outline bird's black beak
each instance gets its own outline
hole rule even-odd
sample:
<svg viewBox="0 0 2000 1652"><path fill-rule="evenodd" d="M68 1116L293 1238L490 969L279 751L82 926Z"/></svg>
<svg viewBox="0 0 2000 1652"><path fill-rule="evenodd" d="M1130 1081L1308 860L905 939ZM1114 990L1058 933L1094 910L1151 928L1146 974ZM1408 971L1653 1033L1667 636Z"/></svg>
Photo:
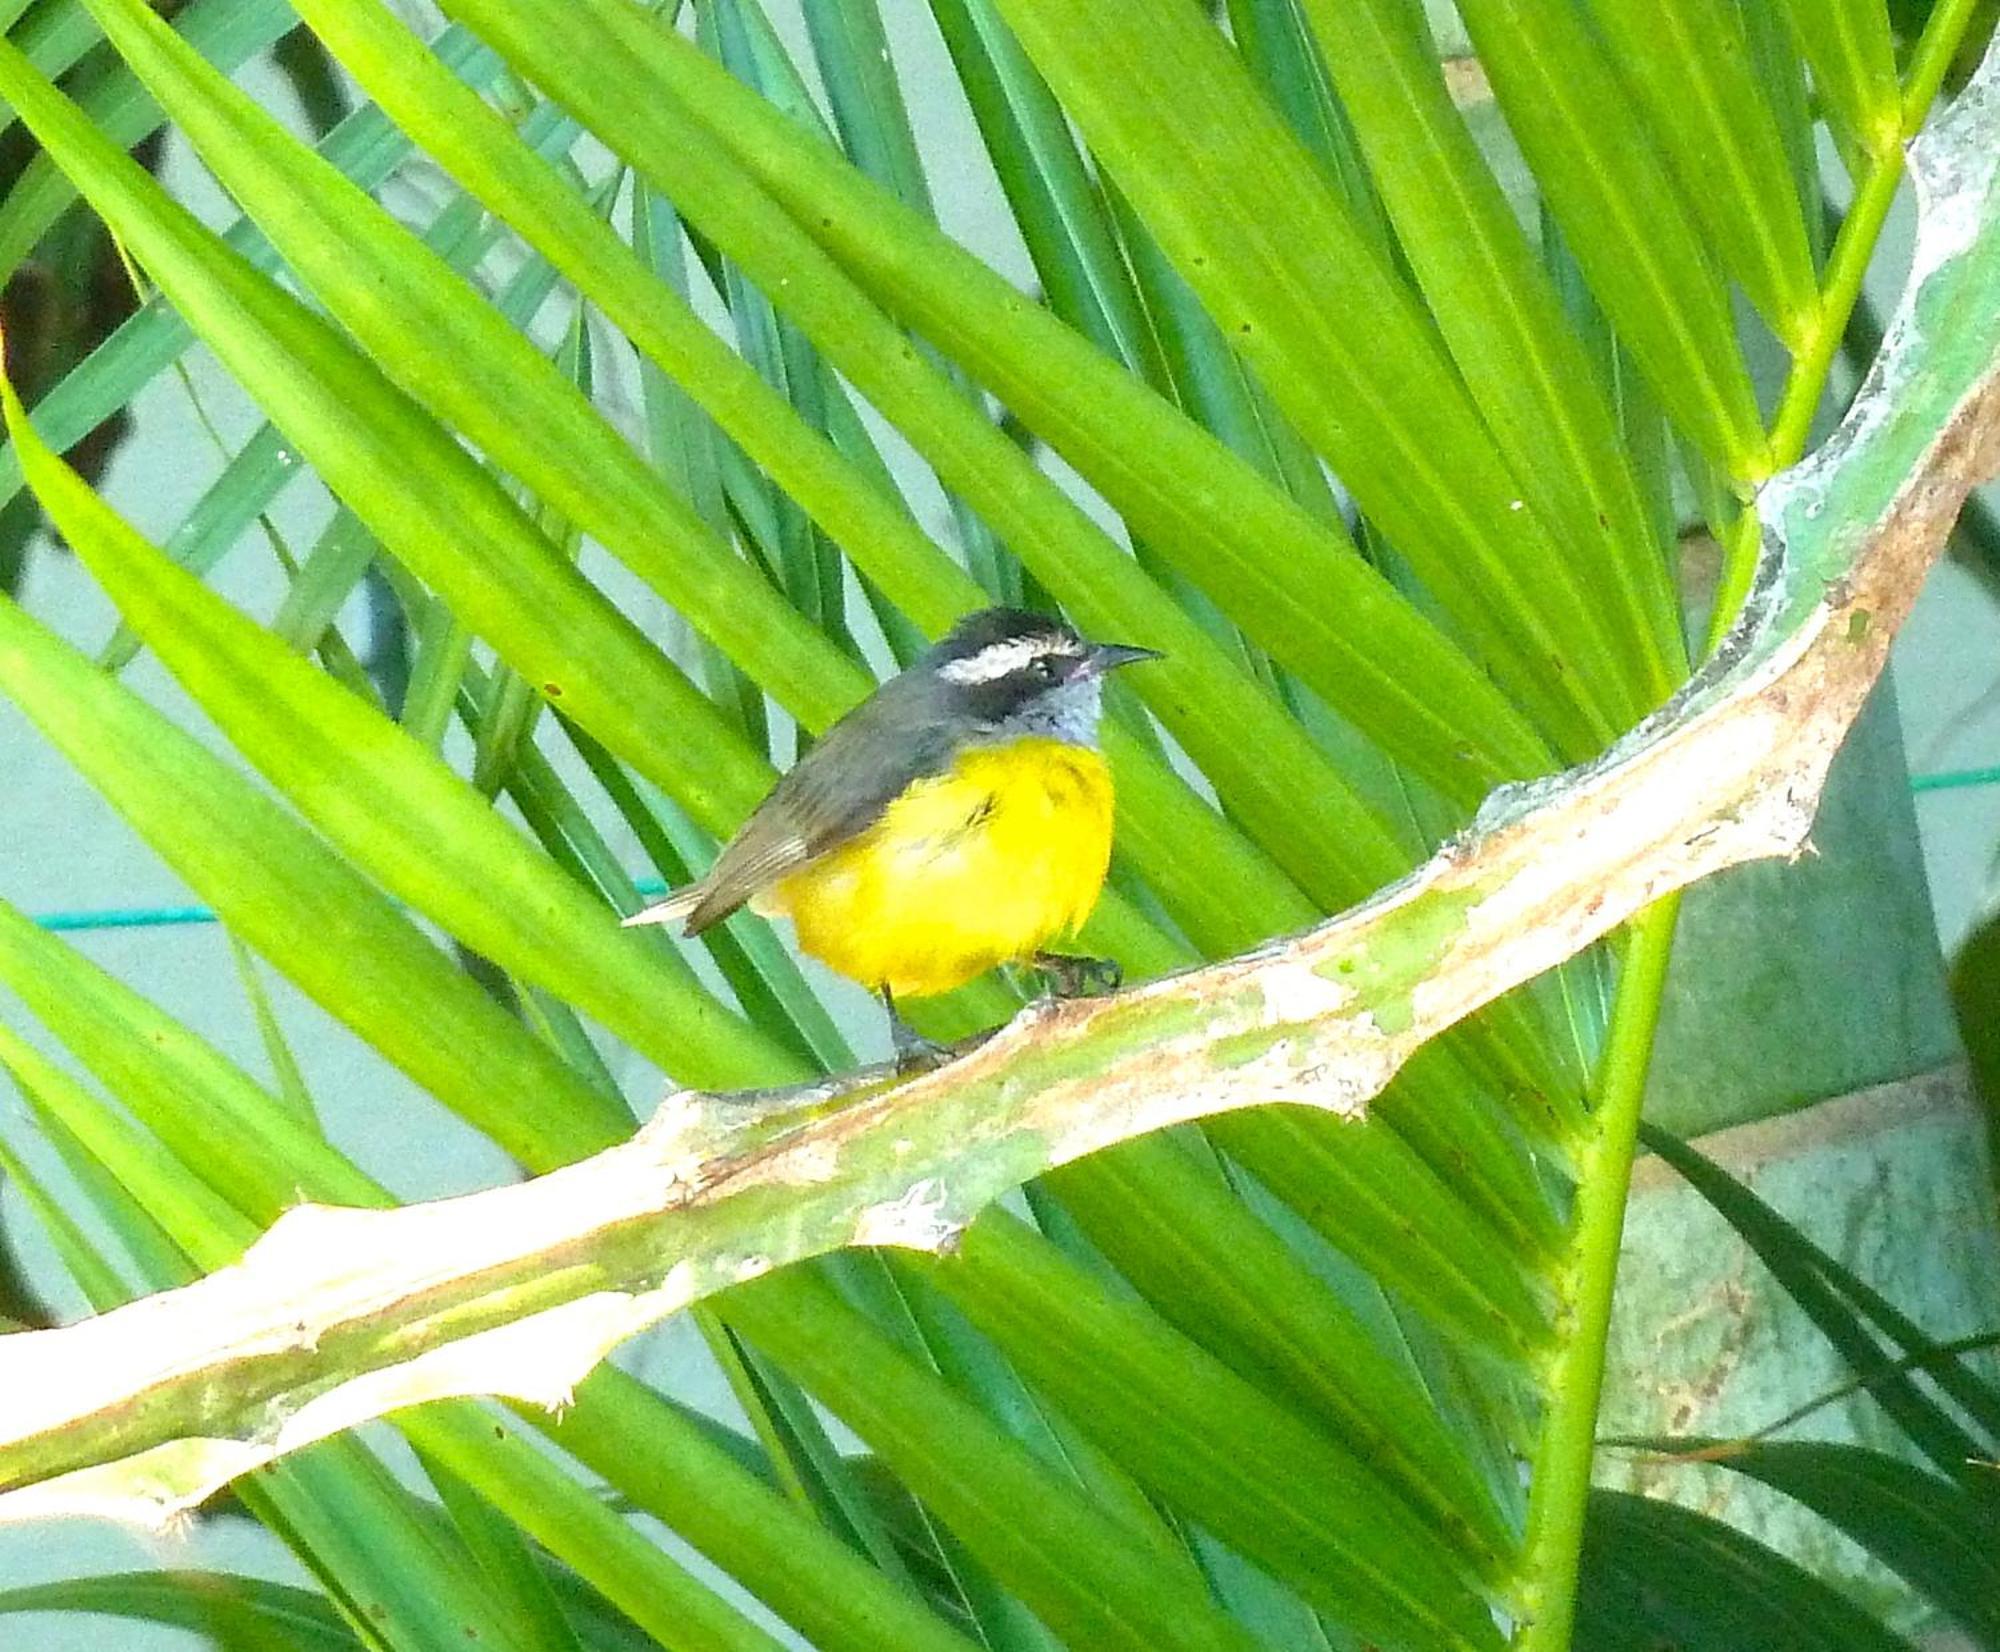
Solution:
<svg viewBox="0 0 2000 1652"><path fill-rule="evenodd" d="M1119 668L1141 662L1165 657L1158 651L1138 646L1111 644L1099 644L1092 647L1086 659L1086 670L1089 676L1102 677Z"/></svg>

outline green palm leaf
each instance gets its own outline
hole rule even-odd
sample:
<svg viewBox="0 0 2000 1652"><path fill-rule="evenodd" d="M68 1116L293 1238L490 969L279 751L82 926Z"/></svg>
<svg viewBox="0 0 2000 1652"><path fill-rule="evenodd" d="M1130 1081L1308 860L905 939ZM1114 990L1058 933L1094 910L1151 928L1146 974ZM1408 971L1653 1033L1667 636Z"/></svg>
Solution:
<svg viewBox="0 0 2000 1652"><path fill-rule="evenodd" d="M1732 542L1719 613L1733 616L1758 536L1752 484L1799 453L1901 161L1971 10L1944 3L1901 78L1883 4L1465 0L1460 9L1528 171L1509 170L1414 0L934 0L929 10L836 0L769 17L757 0L647 10L614 0L450 0L454 25L428 42L379 0L301 0L296 12L372 103L310 149L228 77L295 21L268 0L197 0L169 21L139 0L0 2L0 99L39 149L0 208L0 270L15 271L74 201L100 216L159 293L26 415L10 399L0 493L32 492L123 618L105 662L155 656L230 749L216 753L18 606L0 600L0 687L241 940L443 1105L534 1171L624 1136L653 1079L736 1088L847 1065L861 1030L771 927L746 915L692 948L617 929L641 856L669 883L697 872L793 753L955 618L997 596L1059 605L1085 629L1169 652L1110 712L1121 848L1086 940L1139 977L1243 950L1392 883L1500 786L1591 756L1668 697L1686 672L1674 502L1693 493ZM1594 1403L1623 1188L1672 922L1656 914L1627 948L1608 1010L1584 966L1492 1009L1415 1060L1360 1123L1263 1108L1065 1166L940 1258L845 1253L734 1289L703 1306L704 1345L749 1430L608 1366L556 1417L450 1400L396 1417L429 1480L404 1484L358 1439L326 1442L245 1482L244 1504L307 1563L313 1592L152 1574L0 1596L0 1610L97 1609L286 1645L620 1647L896 1649L1556 1647L1635 1645L1642 1614L1705 1646L1797 1623L1802 1645L1896 1644L1822 1584L1711 1523L1600 1494L1584 1530ZM345 1096L312 1068L244 959L275 1091L0 901L0 1058L29 1100L27 1122L0 1121L0 1161L97 1307L219 1267L299 1196L372 1206L394 1194L342 1152ZM129 528L55 456L194 349L211 353L264 417L174 529ZM1898 1548L1880 1510L1960 1491L1902 1466L1780 1451L1756 1461L1977 1620L1978 1557L1947 1544ZM1041 291L1039 301L957 241L960 181L939 165L912 51L953 70ZM299 478L332 494L270 613L246 614L204 582ZM1730 1207L1836 1334L1914 1347L1915 1327L1850 1279L1829 1279L1741 1202ZM123 153L164 119L245 212L219 235ZM343 605L367 581L410 638L408 684L381 692L357 657ZM1862 195L1820 272L1816 111L1855 162ZM1981 1442L1907 1380L1884 1394L1938 1466ZM989 983L930 1010L940 1032L991 1025L1017 1001ZM1749 374L1760 317L1795 357L1768 416ZM693 1570L611 1499L659 1523L724 1576ZM1708 1591L1678 1623L1654 1609L1679 1575ZM10 1023L17 1010L70 1051L87 1083ZM397 189L420 172L429 198L409 225ZM478 982L421 925L478 955Z"/></svg>

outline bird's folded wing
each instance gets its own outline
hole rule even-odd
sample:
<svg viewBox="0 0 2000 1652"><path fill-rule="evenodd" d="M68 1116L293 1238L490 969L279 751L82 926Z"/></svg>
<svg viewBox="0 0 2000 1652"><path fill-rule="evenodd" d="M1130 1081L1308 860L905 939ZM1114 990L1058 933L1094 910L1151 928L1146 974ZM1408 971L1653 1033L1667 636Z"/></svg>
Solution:
<svg viewBox="0 0 2000 1652"><path fill-rule="evenodd" d="M686 921L684 933L691 936L725 918L772 885L872 827L907 786L948 766L954 742L925 708L907 704L924 688L907 676L894 681L827 732L818 745L778 782L701 879L623 921L629 925Z"/></svg>

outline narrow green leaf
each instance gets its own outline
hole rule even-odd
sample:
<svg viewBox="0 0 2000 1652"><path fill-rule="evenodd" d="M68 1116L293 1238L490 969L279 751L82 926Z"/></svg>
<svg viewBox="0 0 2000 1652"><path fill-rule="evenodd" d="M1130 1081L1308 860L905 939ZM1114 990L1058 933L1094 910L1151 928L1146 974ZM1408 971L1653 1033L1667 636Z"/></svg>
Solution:
<svg viewBox="0 0 2000 1652"><path fill-rule="evenodd" d="M707 0L700 10L697 37L705 50L835 148L838 144L759 0ZM906 119L897 107L901 94L892 86L874 91L860 84L878 75L888 59L885 49L876 67L823 67L821 79L832 99L844 102L849 117L869 126L854 158L914 209L934 217L919 159L910 149ZM956 491L946 488L946 498L961 555L968 570L992 600L1019 605L1032 593L1032 583L993 531ZM835 53L847 46L867 50L846 31L824 29L823 14L840 8L819 7L806 18L810 30L817 25ZM846 392L831 374L820 375L827 412L837 420L847 404ZM919 349L962 393L970 390L960 371L920 343Z"/></svg>
<svg viewBox="0 0 2000 1652"><path fill-rule="evenodd" d="M1745 1652L1746 1648L1783 1647L1788 1652L1912 1652L1912 1648L1826 1583L1720 1521L1666 1503L1606 1490L1591 1492L1577 1604L1576 1645L1601 1652L1651 1652L1663 1643L1686 1652Z"/></svg>
<svg viewBox="0 0 2000 1652"><path fill-rule="evenodd" d="M1830 123L1871 157L1886 154L1902 142L1902 107L1889 15L1883 0L1777 0L1811 69L1815 86Z"/></svg>
<svg viewBox="0 0 2000 1652"><path fill-rule="evenodd" d="M520 1530L477 1495L473 1488L436 1458L427 1458L420 1448L418 1456L454 1526L508 1620L526 1629L536 1645L552 1652L583 1652L580 1640L564 1616L546 1574Z"/></svg>
<svg viewBox="0 0 2000 1652"><path fill-rule="evenodd" d="M303 1073L285 1035L253 954L234 933L227 936L232 960L252 1010L266 1058L277 1085L277 1094L295 1115L311 1128L319 1129L317 1113Z"/></svg>
<svg viewBox="0 0 2000 1652"><path fill-rule="evenodd" d="M1570 0L1464 0L1462 12L1511 128L1601 303L1667 410L1685 434L1738 483L1754 482L1769 469L1766 438L1721 276L1706 254L1700 235L1601 45Z"/></svg>
<svg viewBox="0 0 2000 1652"><path fill-rule="evenodd" d="M527 1419L617 1489L730 1572L770 1608L827 1652L969 1652L970 1642L740 1465L664 1400L623 1372L606 1364L579 1385L576 1406L556 1417L536 1412Z"/></svg>
<svg viewBox="0 0 2000 1652"><path fill-rule="evenodd" d="M461 447L383 380L336 332L226 249L30 72L0 42L0 93L9 93L39 136L89 183L92 200L244 384L390 552L433 587L518 670L643 771L663 781L711 831L727 832L769 788L769 769L744 749L706 701L608 600L585 584Z"/></svg>
<svg viewBox="0 0 2000 1652"><path fill-rule="evenodd" d="M920 1261L900 1254L877 1252L830 1255L820 1263L820 1270L849 1301L987 1415L1151 1548L1157 1559L1195 1577L1184 1542L1144 1489L1086 1438L1071 1419L1048 1405L1004 1355L927 1277ZM1050 1203L1032 1183L1023 1197L1046 1210ZM1125 1290L1106 1267L1099 1276L1114 1292Z"/></svg>
<svg viewBox="0 0 2000 1652"><path fill-rule="evenodd" d="M1033 348L1017 338L1010 359L1031 385L1066 394L1109 469L1092 477L1135 526L1160 548L1177 540L1192 557L1195 576L1251 579L1271 596L1271 582L1312 566L1319 583L1303 594L1247 607L1244 616L1308 629L1317 640L1330 602L1358 621L1339 629L1333 653L1295 648L1303 671L1341 666L1343 703L1368 697L1375 715L1355 712L1387 741L1418 745L1452 785L1497 744L1527 760L1517 722L1372 575L1336 552L1319 559L1326 533L1208 437L1010 289L997 306L988 285L997 280L674 35L605 0L580 7L465 0L455 6L506 51L534 64L558 95L675 195L684 213L780 297L830 361L901 428L1000 531L1028 567L1088 630L1116 625L1169 652L1173 663L1144 688L1152 708L1215 781L1235 815L1304 887L1320 880L1312 861L1380 836L1341 806L1346 826L1329 819L1342 790L1332 774L1123 554L1056 492L1009 440L925 367L897 329L805 237L841 237L841 257L906 255L928 272L925 292L1032 329ZM617 54L625 73L565 74L551 40L593 28L594 50ZM742 162L800 207L795 225L715 145L741 145ZM1420 653L1438 667L1429 696L1412 695L1409 661ZM1254 741L1267 772L1247 774L1244 752ZM1496 742L1486 736L1496 714L1516 732ZM1287 778L1282 806L1270 772L1304 765ZM671 98L685 96L702 126L680 116ZM1370 657L1353 661L1345 651L1360 637Z"/></svg>
<svg viewBox="0 0 2000 1652"><path fill-rule="evenodd" d="M1716 258L1739 283L1765 320L1796 354L1811 348L1820 324L1820 303L1806 214L1774 111L1763 95L1736 0L1590 0L1614 59L1642 107Z"/></svg>
<svg viewBox="0 0 2000 1652"><path fill-rule="evenodd" d="M1439 1542L1402 1499L1348 1452L1212 1360L1139 1304L1113 1300L1089 1289L1087 1275L1026 1225L997 1210L975 1221L954 1258L920 1265L936 1285L1003 1347L1013 1361L1123 1467L1179 1509L1340 1620L1389 1643L1444 1648L1500 1646L1467 1555Z"/></svg>
<svg viewBox="0 0 2000 1652"><path fill-rule="evenodd" d="M178 23L191 49L208 57L222 73L233 72L295 25L292 12L281 0L193 0ZM77 198L74 184L46 153L30 160L0 209L0 279L10 278L61 214ZM88 119L121 148L133 146L160 124L160 112L131 75L120 70L97 79L83 95L81 108ZM16 116L21 115L17 99L6 93Z"/></svg>
<svg viewBox="0 0 2000 1652"><path fill-rule="evenodd" d="M0 602L0 686L227 922L325 1008L356 1030L433 1093L488 1120L509 1150L547 1167L544 1142L566 1143L566 1157L577 1157L618 1138L630 1124L616 1103L575 1080L561 1062L465 978L384 898L238 773L90 665L11 603Z"/></svg>
<svg viewBox="0 0 2000 1652"><path fill-rule="evenodd" d="M593 1488L581 1483L546 1453L533 1447L500 1415L471 1404L429 1405L400 1415L396 1421L427 1459L444 1465L534 1539L571 1566L616 1607L666 1647L693 1652L779 1652L784 1643L728 1603L665 1554L647 1534L607 1508Z"/></svg>
<svg viewBox="0 0 2000 1652"><path fill-rule="evenodd" d="M258 1209L264 1188L296 1186L306 1176L328 1197L349 1202L376 1202L372 1183L355 1173L312 1127L282 1106L249 1076L131 989L5 902L0 900L0 980L127 1108L185 1162L206 1166L212 1187L239 1209ZM199 1109L185 1099L198 1096Z"/></svg>
<svg viewBox="0 0 2000 1652"><path fill-rule="evenodd" d="M2000 1645L2000 1556L1991 1540L1995 1501L1887 1454L1858 1446L1814 1441L1770 1441L1721 1454L1713 1459L1723 1467L1766 1483L1814 1511L1900 1575L1983 1645ZM1963 1473L1977 1477L1983 1470L1969 1466Z"/></svg>
<svg viewBox="0 0 2000 1652"><path fill-rule="evenodd" d="M866 690L865 678L753 570L715 543L694 514L534 344L476 296L392 217L190 52L141 0L86 0L114 44L290 264L405 392L471 438L550 507L591 533L657 589L796 713L822 728Z"/></svg>
<svg viewBox="0 0 2000 1652"><path fill-rule="evenodd" d="M559 226L538 244L730 431L800 493L814 481L791 462L802 455L842 503L846 545L912 613L936 630L982 600L977 587L917 531L901 508L871 486L856 488L847 466L607 232L579 198L523 150L479 101L454 91L400 24L374 8L356 5L317 19L401 116L430 108L424 138L479 188L522 211L523 222ZM713 833L725 835L768 787L768 772L752 762L709 705L691 706L685 684L603 603L549 587L545 551L522 544L517 513L507 511L505 542L520 559L512 578L537 582L532 600L497 602L493 579L463 549L473 522L498 526L486 481L466 476L463 496L416 545L378 520L377 533L528 677L564 687L566 712L667 788ZM1125 797L1142 791L1148 810L1131 812L1155 837L1126 832L1126 851L1156 879L1207 913L1209 926L1238 947L1311 914L1303 901L1268 911L1286 893L1280 880L1158 763L1139 765L1114 737L1107 741ZM1159 942L1107 897L1089 933L1136 973L1167 967ZM238 356L238 370L274 405L297 394L299 368L272 375L266 352ZM435 432L414 424L399 414L398 434L373 460L379 466L418 442L444 466L464 463ZM379 409L372 425L390 417L388 405L349 376L312 398L301 419L361 396ZM355 477L356 500L374 507L385 484ZM289 327L309 328L266 293L264 308ZM208 289L192 284L180 301L197 305ZM322 447L315 461L331 480L333 458ZM662 746L660 729L684 730L685 738ZM622 285L593 280L593 271L617 274ZM1198 846L1202 880L1189 876ZM746 402L748 421L731 412ZM446 533L448 514L462 525Z"/></svg>
<svg viewBox="0 0 2000 1652"><path fill-rule="evenodd" d="M710 997L671 950L616 926L609 912L527 846L478 794L392 722L355 698L145 543L36 437L10 389L0 385L0 404L38 498L136 630L243 753L347 855L398 896L504 967L569 999L686 1082L726 1084L796 1068L783 1052Z"/></svg>
<svg viewBox="0 0 2000 1652"><path fill-rule="evenodd" d="M1051 310L1156 388L1163 370L1159 347L1120 250L1101 195L1056 101L988 0L931 0L931 11L949 51Z"/></svg>
<svg viewBox="0 0 2000 1652"><path fill-rule="evenodd" d="M1277 1109L1213 1119L1208 1128L1215 1141L1341 1251L1350 1255L1446 1335L1512 1365L1531 1357L1549 1337L1548 1315L1534 1286L1508 1253L1509 1247L1394 1135L1378 1129L1342 1128L1339 1135L1313 1131Z"/></svg>
<svg viewBox="0 0 2000 1652"><path fill-rule="evenodd" d="M7 0L3 12L10 12L4 32L49 79L56 79L71 70L102 37L79 0ZM0 123L12 125L12 111L0 104Z"/></svg>
<svg viewBox="0 0 2000 1652"><path fill-rule="evenodd" d="M56 1199L52 1197L26 1163L0 1137L0 1171L43 1232L61 1264L90 1306L98 1312L132 1299L137 1293Z"/></svg>
<svg viewBox="0 0 2000 1652"><path fill-rule="evenodd" d="M1595 593L1579 585L1477 417L1424 319L1375 244L1221 39L1196 12L1126 2L1085 6L1070 0L1003 0L1002 9L1135 208L1301 433L1326 455L1365 513L1395 542L1466 636L1475 638L1507 688L1572 750L1639 705L1631 648L1609 625ZM1330 285L1343 293L1336 307L1317 298Z"/></svg>
<svg viewBox="0 0 2000 1652"><path fill-rule="evenodd" d="M846 1298L957 1391L1149 1548L1159 1562L1195 1581L1198 1577L1182 1540L1148 1494L1027 1385L1011 1362L925 1277L920 1264L900 1255L872 1252L827 1257L821 1268ZM1005 1645L1023 1652L1051 1652L1060 1644L1029 1608L1003 1588L964 1542L904 1491L904 1496L967 1603L978 1630L996 1650Z"/></svg>
<svg viewBox="0 0 2000 1652"><path fill-rule="evenodd" d="M930 213L930 194L876 0L838 0L835 4L806 7L804 20L843 148L855 164L913 208Z"/></svg>
<svg viewBox="0 0 2000 1652"><path fill-rule="evenodd" d="M1642 1123L1641 1143L1668 1163L1730 1223L1855 1373L1879 1370L1883 1362L1881 1345L1842 1287L1854 1283L1843 1268L1747 1188L1694 1149L1664 1131ZM1914 1373L1881 1372L1868 1391L1900 1429L1941 1472L1954 1475L1964 1463L1979 1456L1982 1447L1944 1407L1921 1389ZM1954 1381L1948 1367L1925 1373L1941 1385ZM1983 1396L1986 1407L1993 1407L1998 1397L1988 1388Z"/></svg>
<svg viewBox="0 0 2000 1652"><path fill-rule="evenodd" d="M162 1221L175 1210L207 1210L206 1190L199 1187L170 1196L160 1218L133 1203L100 1154L108 1151L115 1159L127 1143L145 1140L122 1121L107 1117L103 1101L10 1032L5 1033L6 1071L29 1110L39 1135L53 1150L81 1194L145 1285L136 1289L114 1275L102 1258L89 1275L93 1291L108 1290L108 1296L93 1296L92 1306L100 1311L133 1300L146 1288L190 1282L196 1272Z"/></svg>
<svg viewBox="0 0 2000 1652"><path fill-rule="evenodd" d="M1776 122L1793 182L1794 193L1800 201L1816 269L1826 256L1828 234L1814 119L1806 82L1806 71L1789 28L1773 0L1734 0L1745 34L1749 64Z"/></svg>
<svg viewBox="0 0 2000 1652"><path fill-rule="evenodd" d="M126 404L193 341L190 330L173 309L155 295L57 385L33 409L37 427L56 450L65 451L112 412ZM365 189L380 184L409 151L410 145L377 108L368 105L348 117L319 144L319 151ZM499 70L498 59L464 29L450 29L435 42L439 60L474 88L483 87ZM240 219L225 232L224 239L259 268L273 268L278 259L253 228ZM0 502L17 496L24 484L11 450L0 450ZM16 193L0 203L0 237L16 205Z"/></svg>
<svg viewBox="0 0 2000 1652"><path fill-rule="evenodd" d="M1512 1535L1458 1443L1439 1424L1426 1396L1405 1367L1387 1358L1373 1337L1272 1230L1252 1215L1223 1178L1172 1139L1149 1138L1065 1167L1041 1180L1097 1247L1163 1318L1267 1394L1320 1423L1458 1548L1496 1558L1513 1548Z"/></svg>
<svg viewBox="0 0 2000 1652"><path fill-rule="evenodd" d="M1174 390L1192 417L1275 482L1308 513L1345 537L1346 522L1320 459L1273 406L1269 396L1230 346L1196 295L1163 254L1154 238L1114 190L1106 196ZM1387 759L1362 737L1355 742L1379 763ZM1207 601L1194 586L1183 581L1184 600Z"/></svg>
<svg viewBox="0 0 2000 1652"><path fill-rule="evenodd" d="M1686 669L1678 600L1607 399L1505 197L1447 91L1417 0L1304 0L1303 5L1419 285L1452 356L1499 447L1580 584L1610 587L1614 621L1643 669L1642 687L1657 703Z"/></svg>
<svg viewBox="0 0 2000 1652"><path fill-rule="evenodd" d="M1161 1562L1150 1547L1044 1467L977 1409L897 1350L885 1336L806 1271L791 1270L732 1292L717 1301L722 1317L791 1369L810 1368L814 1394L872 1445L897 1474L1065 1643L1111 1652L1179 1652L1195 1648L1250 1652L1254 1642L1218 1612L1197 1584Z"/></svg>
<svg viewBox="0 0 2000 1652"><path fill-rule="evenodd" d="M85 1577L0 1591L0 1615L39 1613L90 1614L185 1630L197 1634L210 1633L218 1617L254 1626L272 1648L300 1652L359 1652L365 1645L324 1598L310 1590L245 1575L189 1570L147 1570Z"/></svg>
<svg viewBox="0 0 2000 1652"><path fill-rule="evenodd" d="M1400 255L1389 221L1344 103L1335 93L1326 64L1314 45L1299 0L1227 0L1230 32L1237 50L1302 144L1318 160L1338 193L1353 210L1364 233L1392 261Z"/></svg>
<svg viewBox="0 0 2000 1652"><path fill-rule="evenodd" d="M473 1405L453 1402L405 1413L398 1422L419 1448L445 1462L666 1644L720 1652L773 1652L778 1643L714 1596L556 1465ZM254 1476L244 1487L300 1483L298 1497L285 1502L291 1521L312 1526L311 1544L320 1561L382 1589L383 1614L414 1614L418 1627L391 1637L391 1644L415 1652L461 1643L461 1625L481 1626L487 1644L535 1652L524 1628L509 1619L506 1633L458 1596L457 1567L474 1565L441 1531L408 1526L396 1510L408 1495L351 1442L314 1447ZM213 1267L233 1259L263 1223L296 1199L302 1183L289 1176L263 1183L249 1214L227 1208L148 1139L43 1063L35 1070L114 1175L133 1207L158 1214L176 1244ZM187 1167L209 1175L229 1154L209 1117L205 1145ZM384 1203L386 1195L347 1165L340 1185L359 1183L363 1204ZM205 1111L213 1098L206 1089L184 1091L183 1107ZM305 1182L304 1192L326 1198L326 1186ZM212 1065L218 1058L182 1034ZM360 1614L374 1628L378 1618L371 1606Z"/></svg>

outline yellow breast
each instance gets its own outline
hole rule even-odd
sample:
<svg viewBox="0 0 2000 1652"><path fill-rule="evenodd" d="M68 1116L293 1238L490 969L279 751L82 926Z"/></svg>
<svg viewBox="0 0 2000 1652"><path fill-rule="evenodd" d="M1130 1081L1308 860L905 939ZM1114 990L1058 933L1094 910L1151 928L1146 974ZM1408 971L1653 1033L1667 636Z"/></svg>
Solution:
<svg viewBox="0 0 2000 1652"><path fill-rule="evenodd" d="M1096 903L1107 869L1113 830L1113 794L1107 765L1094 750L1038 738L967 750L946 774L912 784L867 832L776 886L767 905L793 918L802 950L855 980L901 997L942 993L1002 962L1024 959L1082 924Z"/></svg>

